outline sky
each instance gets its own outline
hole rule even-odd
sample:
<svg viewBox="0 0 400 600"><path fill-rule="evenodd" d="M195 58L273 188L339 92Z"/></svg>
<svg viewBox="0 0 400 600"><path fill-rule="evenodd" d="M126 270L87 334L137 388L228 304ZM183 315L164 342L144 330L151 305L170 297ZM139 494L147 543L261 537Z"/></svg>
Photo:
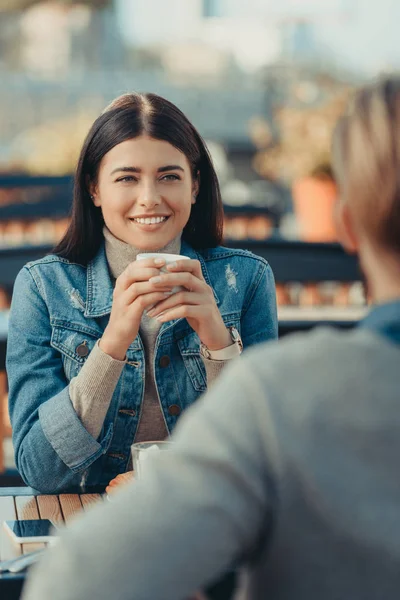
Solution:
<svg viewBox="0 0 400 600"><path fill-rule="evenodd" d="M369 74L388 68L400 69L400 45L399 40L400 2L396 0L348 0L349 16L343 23L328 23L321 22L317 31L318 39L330 49L338 58L352 66L364 70Z"/></svg>
<svg viewBox="0 0 400 600"><path fill-rule="evenodd" d="M213 0L219 3L221 14L236 18L237 22L262 21L270 24L286 17L310 15L315 25L315 35L318 43L330 53L338 62L369 75L388 68L400 69L400 43L399 39L400 5L399 0L245 0ZM127 42L133 43L137 39L154 41L160 39L173 42L183 31L187 34L196 30L202 0L142 0L116 0L121 30Z"/></svg>

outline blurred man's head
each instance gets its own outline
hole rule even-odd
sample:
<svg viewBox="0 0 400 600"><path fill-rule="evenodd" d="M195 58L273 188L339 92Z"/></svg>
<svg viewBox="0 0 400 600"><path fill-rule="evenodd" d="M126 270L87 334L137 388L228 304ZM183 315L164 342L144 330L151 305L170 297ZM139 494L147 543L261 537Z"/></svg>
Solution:
<svg viewBox="0 0 400 600"><path fill-rule="evenodd" d="M339 189L339 200L336 213L338 229L341 242L348 251L358 253L364 270L370 283L377 273L378 264L394 273L398 268L400 284L400 78L390 78L363 88L355 96L347 113L338 123L333 139L333 165Z"/></svg>

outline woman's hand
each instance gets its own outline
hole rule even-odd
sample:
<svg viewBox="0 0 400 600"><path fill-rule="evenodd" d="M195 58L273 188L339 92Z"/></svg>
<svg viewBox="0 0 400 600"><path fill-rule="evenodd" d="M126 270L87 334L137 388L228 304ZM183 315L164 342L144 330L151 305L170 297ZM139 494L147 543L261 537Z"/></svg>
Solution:
<svg viewBox="0 0 400 600"><path fill-rule="evenodd" d="M118 360L124 360L128 348L137 335L143 313L146 309L165 299L166 292L170 292L172 286L166 285L155 286L149 280L160 273L159 269L165 265L165 260L161 258L153 258L132 262L117 279L113 295L113 303L109 322L99 343L101 349L110 356Z"/></svg>
<svg viewBox="0 0 400 600"><path fill-rule="evenodd" d="M166 265L167 273L160 273L150 279L150 283L157 289L163 290L167 287L181 286L185 289L171 295L166 299L161 300L154 308L148 311L148 316L156 318L161 323L174 319L185 318L204 344L211 350L216 350L224 348L232 344L231 336L224 323L215 301L212 288L206 283L203 277L200 262L196 260L184 260Z"/></svg>
<svg viewBox="0 0 400 600"><path fill-rule="evenodd" d="M132 470L128 472L117 475L114 479L112 479L109 483L105 490L107 494L111 494L121 487L121 486L131 482L135 476Z"/></svg>

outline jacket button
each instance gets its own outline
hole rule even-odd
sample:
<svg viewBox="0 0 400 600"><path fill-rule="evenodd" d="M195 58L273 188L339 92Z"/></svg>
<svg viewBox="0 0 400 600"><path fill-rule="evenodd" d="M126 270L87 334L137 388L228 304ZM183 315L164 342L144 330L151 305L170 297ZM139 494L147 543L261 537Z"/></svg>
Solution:
<svg viewBox="0 0 400 600"><path fill-rule="evenodd" d="M159 361L159 364L161 368L165 368L165 367L169 366L170 362L170 359L168 355L165 355L161 357Z"/></svg>
<svg viewBox="0 0 400 600"><path fill-rule="evenodd" d="M119 414L123 414L133 417L137 416L136 415L136 410L134 409L123 408L118 410Z"/></svg>
<svg viewBox="0 0 400 600"><path fill-rule="evenodd" d="M181 413L181 409L178 405L174 404L169 406L168 411L169 415L173 416L177 416Z"/></svg>
<svg viewBox="0 0 400 600"><path fill-rule="evenodd" d="M112 452L108 452L107 455L112 458L114 458L120 460L124 460L126 459L126 455L122 454L123 453Z"/></svg>
<svg viewBox="0 0 400 600"><path fill-rule="evenodd" d="M76 348L76 353L81 357L86 357L89 353L89 349L86 343L80 343Z"/></svg>

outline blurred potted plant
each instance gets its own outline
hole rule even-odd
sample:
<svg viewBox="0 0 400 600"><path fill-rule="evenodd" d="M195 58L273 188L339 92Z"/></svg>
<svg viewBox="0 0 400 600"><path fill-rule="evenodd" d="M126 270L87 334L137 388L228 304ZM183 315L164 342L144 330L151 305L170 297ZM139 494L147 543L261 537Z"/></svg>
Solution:
<svg viewBox="0 0 400 600"><path fill-rule="evenodd" d="M318 164L308 175L300 176L293 181L292 188L293 206L297 220L299 235L301 239L311 242L330 242L337 241L337 234L333 217L333 210L337 197L337 189L330 163L327 162Z"/></svg>
<svg viewBox="0 0 400 600"><path fill-rule="evenodd" d="M349 96L349 89L338 83L337 89L332 90L322 103L311 106L291 105L289 98L288 105L277 108L274 114L274 122L277 132L275 138L257 135L258 132L251 131L253 141L259 148L254 161L254 167L260 175L268 179L283 181L292 190L293 208L296 217L298 237L303 240L328 242L337 240L332 211L337 194L336 186L330 165L330 148L333 129L338 119L343 112Z"/></svg>

